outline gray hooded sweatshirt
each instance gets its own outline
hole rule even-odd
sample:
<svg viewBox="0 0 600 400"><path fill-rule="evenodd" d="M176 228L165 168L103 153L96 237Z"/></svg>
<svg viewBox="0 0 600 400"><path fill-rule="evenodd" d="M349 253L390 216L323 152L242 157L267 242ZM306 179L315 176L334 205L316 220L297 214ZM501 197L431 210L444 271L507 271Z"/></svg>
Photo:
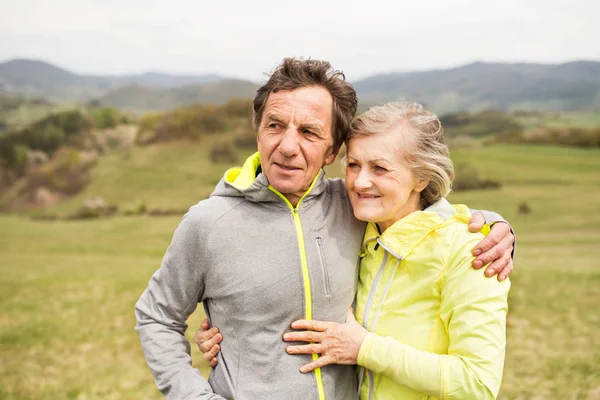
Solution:
<svg viewBox="0 0 600 400"><path fill-rule="evenodd" d="M290 323L301 318L343 322L354 300L357 282L357 270L365 223L354 218L343 181L339 179L324 179L322 170L309 191L294 208L269 186L264 174L253 177L260 161L257 154L247 160L243 168L228 171L211 196L190 209L178 227L161 265L136 305L137 326L145 356L159 388L168 399L326 399L352 400L358 398L355 366L331 365L308 374L298 372L301 366L311 361L311 356L289 355L281 335L291 330ZM218 358L218 366L212 370L208 382L191 365L190 346L184 335L187 319L199 302L203 303L212 325L220 328L224 338Z"/></svg>

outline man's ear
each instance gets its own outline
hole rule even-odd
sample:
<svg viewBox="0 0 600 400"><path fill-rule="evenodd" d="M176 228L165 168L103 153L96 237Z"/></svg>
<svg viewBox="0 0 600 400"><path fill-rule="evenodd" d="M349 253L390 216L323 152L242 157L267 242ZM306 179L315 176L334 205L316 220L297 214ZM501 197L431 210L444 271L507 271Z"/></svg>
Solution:
<svg viewBox="0 0 600 400"><path fill-rule="evenodd" d="M338 148L332 146L329 150L329 154L326 157L325 161L325 165L330 165L334 162L337 155L339 151L340 147L336 147Z"/></svg>

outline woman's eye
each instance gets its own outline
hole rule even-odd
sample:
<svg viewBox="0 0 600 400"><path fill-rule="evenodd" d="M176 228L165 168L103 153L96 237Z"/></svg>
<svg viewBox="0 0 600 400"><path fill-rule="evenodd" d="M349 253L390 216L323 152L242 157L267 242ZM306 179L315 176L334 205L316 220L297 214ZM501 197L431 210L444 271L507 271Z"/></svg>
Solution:
<svg viewBox="0 0 600 400"><path fill-rule="evenodd" d="M386 168L379 166L375 166L375 170L378 172L387 172L388 170Z"/></svg>
<svg viewBox="0 0 600 400"><path fill-rule="evenodd" d="M358 167L358 164L356 163L351 163L353 162L349 163L346 165L350 168L354 168Z"/></svg>

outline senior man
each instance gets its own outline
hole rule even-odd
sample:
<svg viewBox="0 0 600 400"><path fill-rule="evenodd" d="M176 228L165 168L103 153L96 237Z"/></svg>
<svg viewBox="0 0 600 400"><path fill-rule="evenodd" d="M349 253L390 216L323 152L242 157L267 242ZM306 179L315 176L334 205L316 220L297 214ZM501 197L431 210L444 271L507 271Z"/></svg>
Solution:
<svg viewBox="0 0 600 400"><path fill-rule="evenodd" d="M145 355L159 389L170 399L357 399L357 384L353 366L333 365L310 374L299 374L307 358L287 355L282 337L293 320L314 319L343 322L355 296L358 260L365 224L355 219L341 179L325 179L322 167L332 163L348 134L357 104L355 90L325 61L285 59L254 98L254 121L257 132L258 152L247 159L242 167L228 170L210 198L193 206L185 216L176 231L159 270L154 274L136 306L137 327ZM213 369L208 382L191 366L190 347L184 335L187 318L202 301L207 315L226 338L219 346L218 368ZM491 235L478 246L480 265L499 258L491 267L508 274L512 268L510 257L514 239L506 224L495 224ZM490 243L500 243L489 251Z"/></svg>

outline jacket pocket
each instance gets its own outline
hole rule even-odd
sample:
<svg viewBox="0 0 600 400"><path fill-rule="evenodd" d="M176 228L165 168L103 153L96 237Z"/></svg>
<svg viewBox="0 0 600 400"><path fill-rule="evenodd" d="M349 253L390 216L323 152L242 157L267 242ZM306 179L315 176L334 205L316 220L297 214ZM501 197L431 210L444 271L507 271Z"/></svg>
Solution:
<svg viewBox="0 0 600 400"><path fill-rule="evenodd" d="M322 238L320 237L316 237L317 246L318 250L319 257L323 278L323 283L326 296L331 296L331 290L329 272L327 266Z"/></svg>

